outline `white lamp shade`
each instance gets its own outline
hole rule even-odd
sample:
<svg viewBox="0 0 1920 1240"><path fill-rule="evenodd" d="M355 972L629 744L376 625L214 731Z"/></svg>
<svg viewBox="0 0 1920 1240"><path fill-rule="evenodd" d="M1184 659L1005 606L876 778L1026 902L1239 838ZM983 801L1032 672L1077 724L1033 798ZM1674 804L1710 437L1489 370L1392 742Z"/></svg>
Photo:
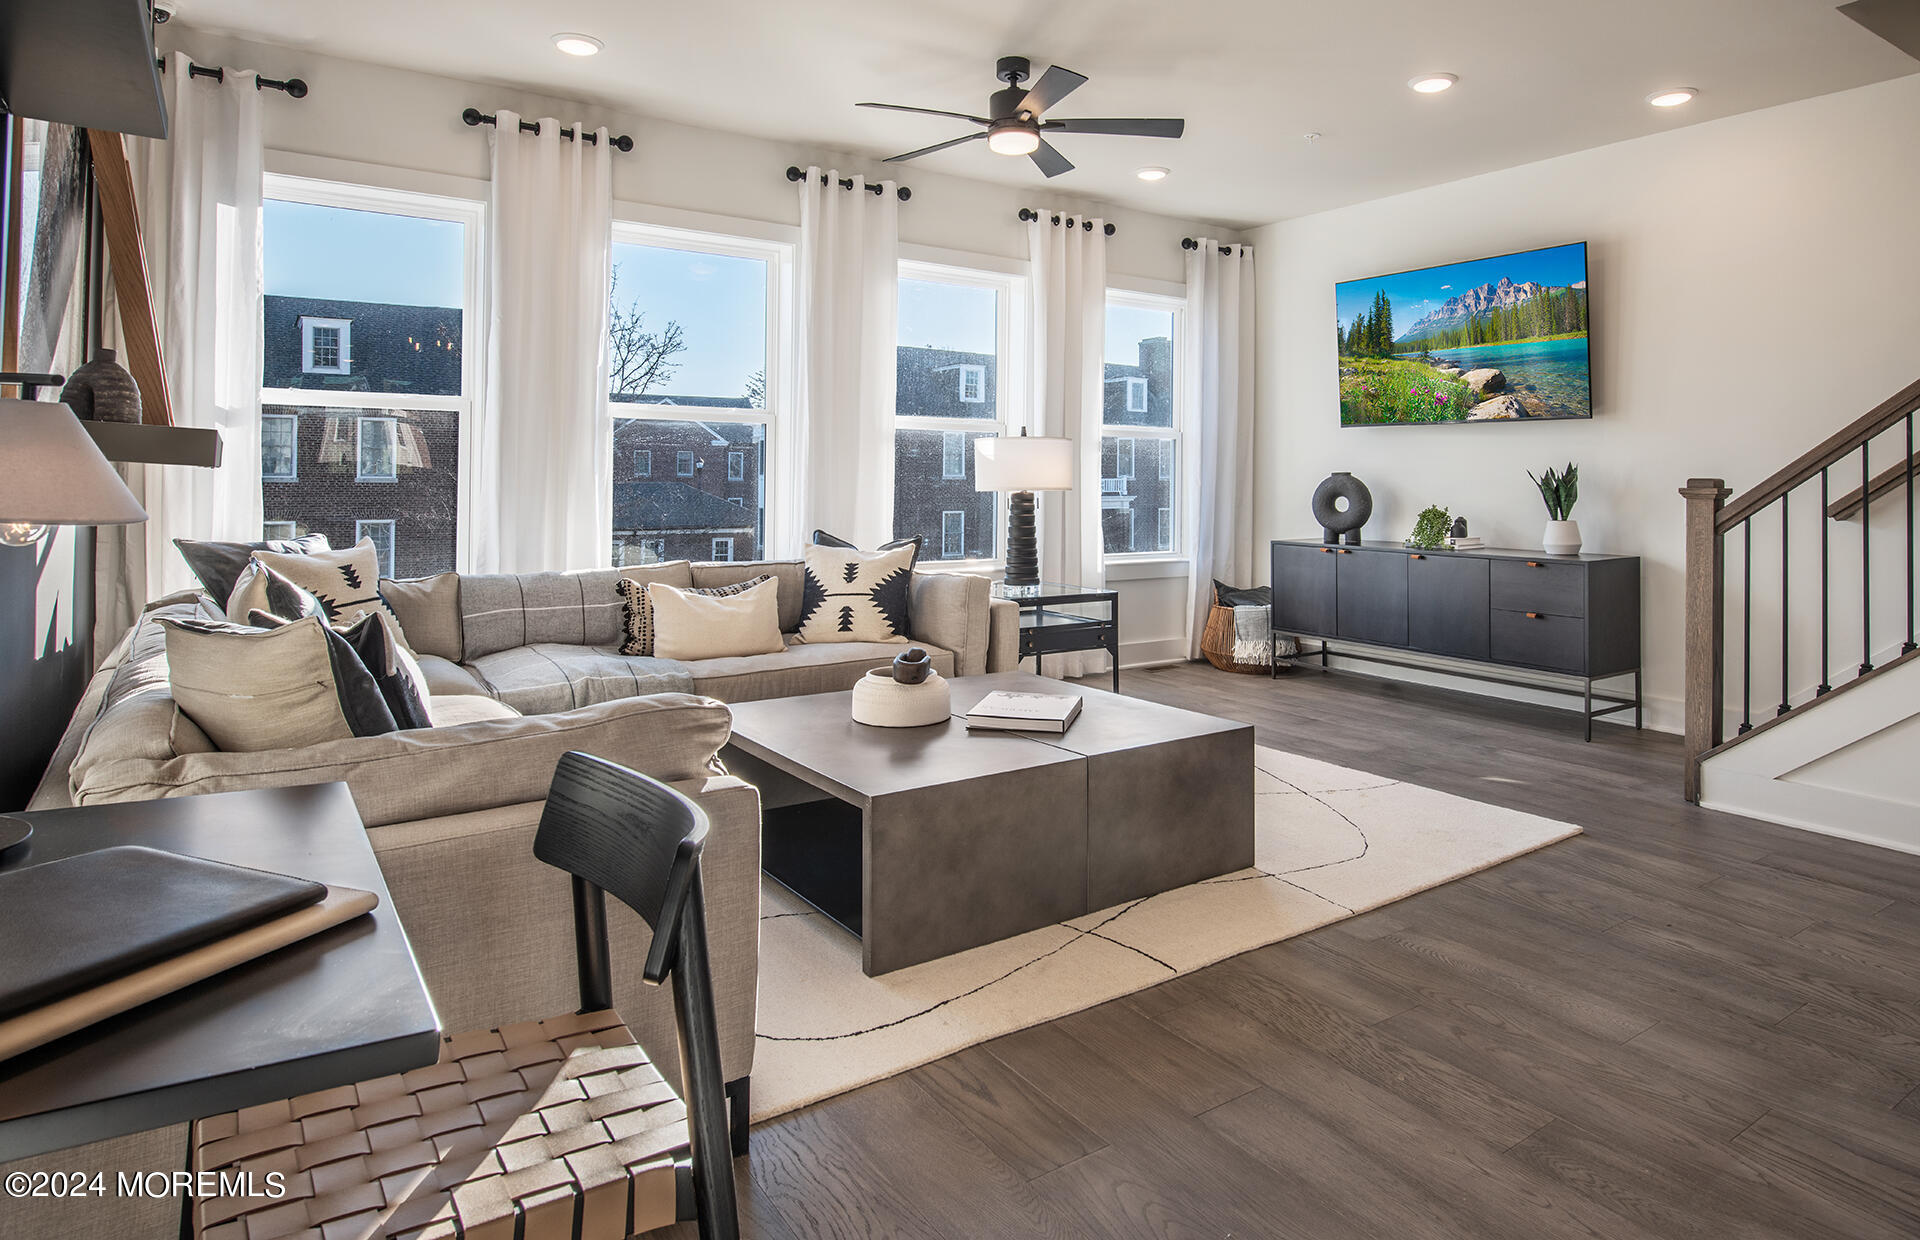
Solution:
<svg viewBox="0 0 1920 1240"><path fill-rule="evenodd" d="M148 515L66 404L0 398L0 522L28 525L101 525L139 523Z"/></svg>
<svg viewBox="0 0 1920 1240"><path fill-rule="evenodd" d="M988 492L1069 490L1073 487L1074 443L1070 439L1054 437L998 436L975 439L976 491Z"/></svg>

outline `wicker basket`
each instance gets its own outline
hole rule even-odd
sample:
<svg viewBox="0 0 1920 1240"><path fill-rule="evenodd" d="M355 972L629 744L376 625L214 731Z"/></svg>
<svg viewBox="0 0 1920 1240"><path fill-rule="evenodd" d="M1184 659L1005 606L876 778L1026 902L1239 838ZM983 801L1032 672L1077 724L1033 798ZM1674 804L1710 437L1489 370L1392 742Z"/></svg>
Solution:
<svg viewBox="0 0 1920 1240"><path fill-rule="evenodd" d="M1234 608L1219 604L1217 596L1210 610L1202 638L1201 648L1203 656L1214 667L1227 672L1266 675L1271 671L1267 664L1241 662L1234 660L1235 632Z"/></svg>

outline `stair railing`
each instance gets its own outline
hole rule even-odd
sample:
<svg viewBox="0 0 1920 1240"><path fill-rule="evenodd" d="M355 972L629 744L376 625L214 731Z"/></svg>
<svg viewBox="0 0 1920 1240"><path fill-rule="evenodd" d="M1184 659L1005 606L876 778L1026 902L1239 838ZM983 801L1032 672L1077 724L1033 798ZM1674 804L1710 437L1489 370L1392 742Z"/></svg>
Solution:
<svg viewBox="0 0 1920 1240"><path fill-rule="evenodd" d="M1721 478L1692 478L1679 492L1686 502L1685 677L1686 799L1699 801L1702 761L1707 755L1915 654L1915 478L1920 462L1915 453L1915 415L1920 412L1920 381L1916 381L1735 500ZM1756 529L1779 535L1778 573L1780 606L1779 699L1770 716L1755 722L1754 555ZM1875 588L1892 589L1899 574L1874 573L1872 505L1904 501L1905 634L1897 656L1875 668ZM1837 686L1832 681L1835 606L1833 526L1858 518L1860 662L1856 673ZM1819 543L1817 591L1796 577L1792 559L1794 494L1817 484ZM1812 695L1794 702L1793 636L1811 622L1810 603L1818 608L1818 676ZM1739 538L1740 625L1738 634L1727 634L1726 599L1731 586L1726 541L1735 532ZM1724 732L1728 667L1737 666L1740 679L1740 721L1731 739ZM1883 435L1896 438L1899 460L1876 475L1871 468L1874 445ZM1835 500L1831 493L1844 464L1849 476L1857 454L1860 486ZM1738 661L1729 659L1730 640Z"/></svg>

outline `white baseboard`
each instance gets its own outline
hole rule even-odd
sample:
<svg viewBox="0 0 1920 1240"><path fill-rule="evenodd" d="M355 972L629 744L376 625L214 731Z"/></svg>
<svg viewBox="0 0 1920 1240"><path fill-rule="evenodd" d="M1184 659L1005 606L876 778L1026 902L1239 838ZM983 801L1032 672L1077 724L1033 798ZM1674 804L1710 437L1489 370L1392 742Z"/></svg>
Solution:
<svg viewBox="0 0 1920 1240"><path fill-rule="evenodd" d="M1183 638L1164 638L1133 642L1121 642L1120 662L1122 669L1164 665L1189 661L1187 641Z"/></svg>

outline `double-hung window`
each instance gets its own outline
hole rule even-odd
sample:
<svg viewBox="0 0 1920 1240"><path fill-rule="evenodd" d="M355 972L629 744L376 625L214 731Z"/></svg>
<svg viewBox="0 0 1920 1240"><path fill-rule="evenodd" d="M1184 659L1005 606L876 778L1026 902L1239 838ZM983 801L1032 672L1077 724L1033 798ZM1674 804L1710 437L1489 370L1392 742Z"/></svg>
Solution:
<svg viewBox="0 0 1920 1240"><path fill-rule="evenodd" d="M784 403L785 293L792 252L787 244L616 221L610 284L608 413L612 421L613 460L635 462L631 473L614 467L611 563L622 566L666 559L758 559L765 555L770 437L777 437Z"/></svg>
<svg viewBox="0 0 1920 1240"><path fill-rule="evenodd" d="M1019 304L1015 275L904 260L900 265L896 375L894 537L920 537L927 554L946 560L991 561L997 556L998 496L975 491L974 446L982 438L1001 434L1020 419L1010 416L1012 316Z"/></svg>
<svg viewBox="0 0 1920 1240"><path fill-rule="evenodd" d="M1178 549L1179 475L1178 463L1182 425L1177 352L1184 302L1174 297L1108 290L1106 323L1100 501L1104 553L1109 557L1171 553Z"/></svg>
<svg viewBox="0 0 1920 1240"><path fill-rule="evenodd" d="M260 439L264 528L279 536L321 532L337 547L370 536L380 552L382 573L416 577L459 567L467 472L462 467L477 350L469 348L468 327L479 317L484 204L476 201L268 174L262 213L263 313Z"/></svg>

